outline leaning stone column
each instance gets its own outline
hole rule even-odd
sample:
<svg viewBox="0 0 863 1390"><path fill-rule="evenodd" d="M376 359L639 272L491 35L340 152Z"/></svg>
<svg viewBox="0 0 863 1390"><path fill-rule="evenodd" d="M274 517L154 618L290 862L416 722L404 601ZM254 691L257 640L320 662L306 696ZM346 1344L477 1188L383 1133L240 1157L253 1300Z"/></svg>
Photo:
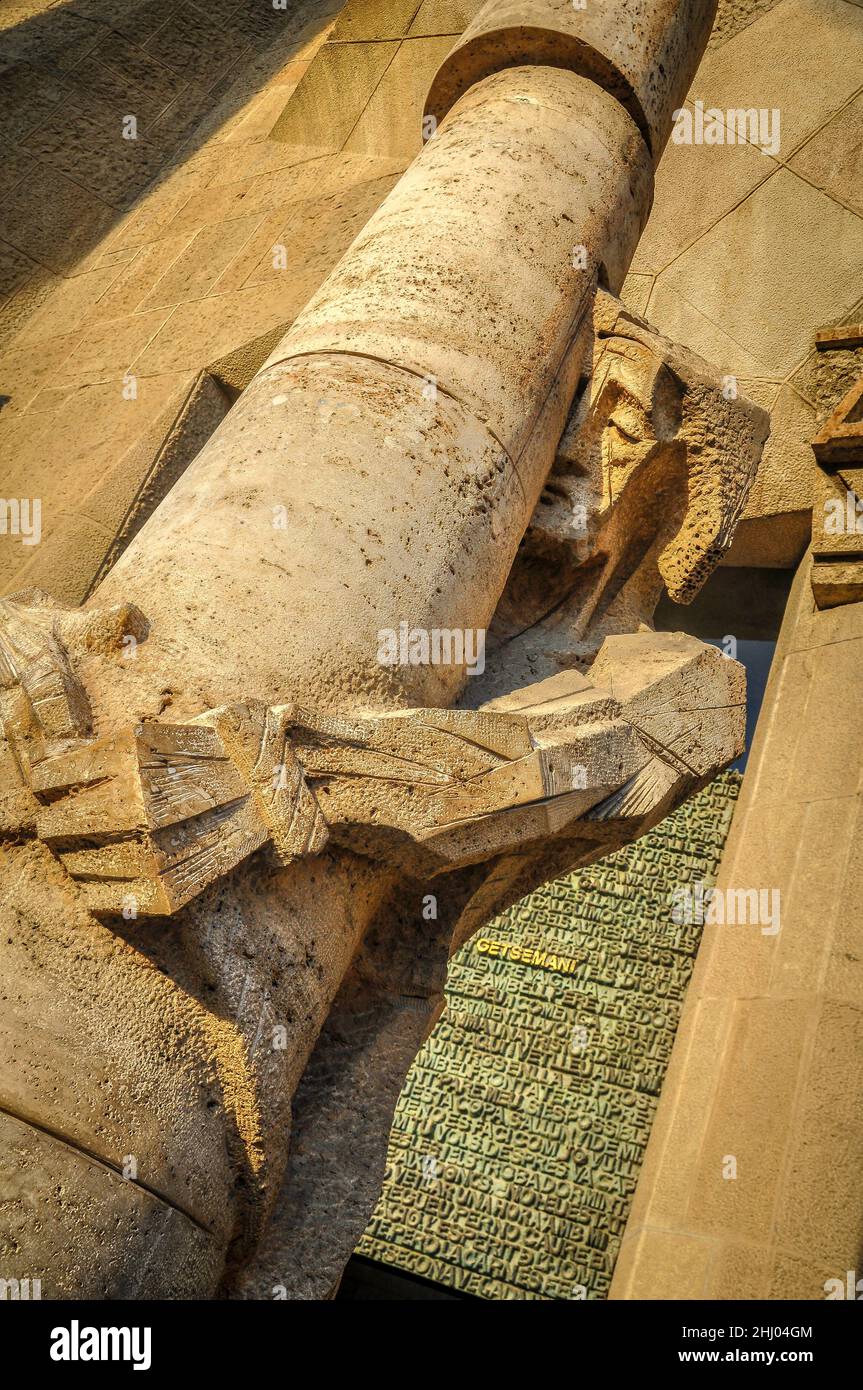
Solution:
<svg viewBox="0 0 863 1390"><path fill-rule="evenodd" d="M611 1298L737 1299L860 1298L863 1278L863 924L857 868L863 821L863 752L859 735L863 666L863 603L818 611L811 589L811 559L807 555L795 580L717 884L739 923L706 927L611 1288ZM740 925L738 906L752 890L763 891L772 920Z"/></svg>
<svg viewBox="0 0 863 1390"><path fill-rule="evenodd" d="M417 627L483 628L490 618L548 472L582 366L573 344L584 324L597 278L618 292L650 209L654 167L709 34L713 0L613 0L580 12L566 0L492 1L442 66L427 105L444 122L292 328L212 439L101 586L91 603L133 600L151 620L151 637L134 672L138 706L142 683L170 687L174 703L201 709L204 685L222 700L254 689L264 700L298 696L331 706L363 698L391 704L450 704L465 677L458 667L383 667L377 663L377 632L404 619Z"/></svg>
<svg viewBox="0 0 863 1390"><path fill-rule="evenodd" d="M458 695L466 674L457 666L384 666L378 662L378 630L399 627L471 629L487 627L544 482L575 391L582 359L573 344L590 329L590 308L599 271L618 289L650 208L653 169L646 145L630 117L600 86L569 71L531 66L491 75L467 92L271 356L221 427L106 579L91 603L132 599L148 615L152 635L140 655L175 692L212 671L223 697L255 689L264 699L291 696L332 708L358 703L447 705Z"/></svg>

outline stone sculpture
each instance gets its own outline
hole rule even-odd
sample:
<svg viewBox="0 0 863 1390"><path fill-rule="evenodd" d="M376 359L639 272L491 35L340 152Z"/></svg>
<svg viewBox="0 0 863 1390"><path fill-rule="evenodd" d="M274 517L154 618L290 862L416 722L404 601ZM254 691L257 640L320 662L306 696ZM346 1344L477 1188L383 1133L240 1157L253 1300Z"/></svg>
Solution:
<svg viewBox="0 0 863 1390"><path fill-rule="evenodd" d="M692 638L649 630L660 590L689 599L730 542L767 433L767 418L710 369L625 310L616 296L649 209L653 168L709 31L713 5L669 0L622 0L583 12L550 0L488 5L445 65L429 98L438 130L224 421L82 610L65 610L32 589L2 601L0 629L7 855L3 976L10 1036L0 1125L20 1176L7 1236L23 1277L41 1277L44 1297L326 1296L360 1235L378 1191L391 1109L410 1059L438 1011L448 950L536 884L634 838L712 776L741 749L745 701L741 668ZM470 659L464 635L489 632L483 662ZM303 1142L289 1148L292 1112Z"/></svg>
<svg viewBox="0 0 863 1390"><path fill-rule="evenodd" d="M860 465L863 458L863 424L860 417L863 382L863 377L854 383L837 404L812 441L812 448L822 472L822 483L813 513L812 538L812 590L818 608L828 608L859 600L861 591L860 495L863 487ZM816 347L822 352L863 345L863 325L855 324L822 330L816 337Z"/></svg>

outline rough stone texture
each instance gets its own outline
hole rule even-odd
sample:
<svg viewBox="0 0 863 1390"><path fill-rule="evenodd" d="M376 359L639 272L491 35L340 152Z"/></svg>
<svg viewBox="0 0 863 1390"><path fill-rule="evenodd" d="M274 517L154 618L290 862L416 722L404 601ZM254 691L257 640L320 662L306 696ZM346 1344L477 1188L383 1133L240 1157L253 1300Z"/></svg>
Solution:
<svg viewBox="0 0 863 1390"><path fill-rule="evenodd" d="M138 1182L127 1180L104 1158L95 1159L71 1142L68 1135L58 1136L3 1112L0 1116L0 1181L4 1195L4 1262L9 1263L9 1249L20 1245L33 1253L26 1278L39 1280L43 1297L56 1291L56 1269L69 1270L69 1283L79 1299L133 1298L145 1287L149 1296L171 1300L195 1297L204 1270L211 1281L217 1275L220 1262L219 1241L183 1210ZM34 1250L33 1207L59 1191L58 1220L37 1256ZM94 1252L100 1251L101 1267L93 1262Z"/></svg>
<svg viewBox="0 0 863 1390"><path fill-rule="evenodd" d="M863 427L860 422L860 402L863 395L863 376L859 376L839 400L812 440L812 449L824 474L822 489L813 509L812 542L812 592L820 609L859 601L863 595L863 549L860 494L863 490ZM825 330L818 336L819 356L832 355L835 350L846 357L863 349L863 325L855 323ZM838 375L844 375L844 363L839 366Z"/></svg>
<svg viewBox="0 0 863 1390"><path fill-rule="evenodd" d="M700 937L699 926L672 923L668 907L679 882L713 883L738 791L740 777L726 773L634 844L543 888L496 920L454 956L449 966L445 1012L416 1058L396 1108L383 1192L358 1253L483 1298L605 1298ZM336 1165L331 1162L333 1202L341 1195ZM489 940L509 949L489 951Z"/></svg>
<svg viewBox="0 0 863 1390"><path fill-rule="evenodd" d="M0 436L4 436L20 403L26 413L52 411L9 436L9 456L25 464L43 502L43 545L30 550L13 537L0 537L0 581L7 590L32 582L75 602L87 592L112 546L115 511L101 512L101 458L108 435L124 438L134 421L160 418L162 391L171 385L180 404L199 371L265 330L269 313L276 332L293 318L375 204L367 200L332 248L316 222L311 238L305 234L306 200L331 170L334 194L369 173L347 160L310 166L307 186L300 177L305 148L275 149L264 140L285 106L294 104L318 39L326 36L312 6L297 37L245 65L211 120L186 145L113 236L107 223L103 246L70 270L75 304L59 293L65 282L29 277L1 311L26 334L0 362L0 391L13 397L0 418ZM861 9L842 0L826 6L720 4L713 39L729 57L715 80L712 52L697 74L690 98L724 102L728 71L741 83L728 99L760 103L762 53L777 52L777 70L798 72L798 54L806 53L805 81L777 93L784 120L779 161L748 147L668 146L659 168L654 211L623 294L629 305L675 339L696 348L722 371L739 370L741 391L769 408L783 376L770 362L745 360L722 327L725 306L742 305L747 339L752 327L744 312L756 279L772 284L769 313L778 322L794 320L800 364L786 381L795 390L812 348L811 333L839 315L824 290L835 284L844 231L827 232L830 201L853 210L853 186L842 173L854 141L857 98L833 111L838 75L852 70ZM298 197L286 272L274 273L266 256L289 220L275 207L203 299L174 309L160 341L137 366L139 397L135 404L120 395L122 373L76 392L58 385L89 320L120 319L135 311L194 233L232 218L268 170L295 169L271 194L289 201L294 186ZM730 560L737 564L794 564L809 534L808 514L818 480L809 445L805 389L803 402L783 393L769 446ZM672 262L697 235L709 240L739 200L759 199L785 156L789 170L821 191L805 229L793 195L784 207L784 235L766 227L762 251L737 234L726 250L733 273L723 279L723 297L705 318L696 256L685 302L671 284ZM72 233L84 223L78 206L64 222L64 191L46 165L37 167L55 181L44 199L46 249L81 255ZM436 6L425 0L407 36L457 35L477 5ZM817 277L809 279L803 321L786 294L801 277L793 256L782 262L771 253L777 243L818 249ZM830 91L830 107L801 147L786 150L785 134L796 107L813 111L811 93ZM119 459L114 470L118 511L128 508L153 462L157 442L140 465ZM149 40L158 19L157 6L127 5L116 22L127 45ZM24 180L36 163L16 146L2 170L11 196L38 202L36 183ZM243 289L257 247L259 274L269 269L269 296ZM41 21L28 40L31 57L49 39L54 53L62 34ZM370 42L382 34L357 0L349 6ZM99 292L88 261L102 260L98 275L117 273L116 289ZM35 238L9 250L18 265L39 257ZM365 135L362 117L354 131L362 149L377 148L377 135ZM8 199L0 205L0 225L25 205ZM33 310L44 310L37 344L29 328ZM63 71L79 52L64 28L61 41L70 45ZM54 485L74 470L77 484L72 492ZM311 241L321 269L304 270ZM416 128L414 152L420 148L420 108L409 118ZM385 168L373 196L380 202L387 190ZM650 250L668 233L671 253ZM189 209L173 235L171 224L186 203ZM410 155L402 153L389 167L397 173ZM857 303L859 274L855 269L850 296ZM323 112L324 129L332 128L333 107ZM386 134L377 117L368 130ZM393 94L403 122L403 97Z"/></svg>
<svg viewBox="0 0 863 1390"><path fill-rule="evenodd" d="M530 63L564 67L594 80L615 97L634 120L657 158L671 132L672 112L679 104L681 86L688 86L703 52L715 13L715 0L692 0L685 8L670 0L605 0L601 6L574 7L569 0L487 0L436 75L425 108L440 120L469 87L494 71Z"/></svg>
<svg viewBox="0 0 863 1390"><path fill-rule="evenodd" d="M789 167L800 176L859 215L863 215L863 196L860 191L858 174L860 145L863 138L863 98L859 93L807 141L789 161Z"/></svg>
<svg viewBox="0 0 863 1390"><path fill-rule="evenodd" d="M341 150L400 46L397 42L374 41L357 44L328 44L300 85L296 101L292 101L273 128L273 139L314 150L317 154Z"/></svg>
<svg viewBox="0 0 863 1390"><path fill-rule="evenodd" d="M332 214L315 196L326 178L338 202L352 180L368 180L371 170L342 156L322 157L301 176L310 150L265 142L281 111L295 103L322 30L311 6L297 39L246 65L209 123L183 147L171 166L98 252L71 269L73 296L30 278L6 303L5 313L25 331L0 363L0 391L13 397L0 418L0 437L7 435L18 407L52 413L16 426L7 450L37 482L43 505L43 544L30 550L13 537L0 537L0 582L9 590L33 582L75 602L87 592L112 548L114 517L130 506L160 447L114 467L116 504L107 515L100 508L104 441L161 416L164 388L173 388L179 408L195 377L221 355L292 319L388 188L384 166L338 237L328 238L318 219ZM745 335L752 330L744 311L756 279L770 284L770 318L790 322L798 335L800 364L787 379L794 392L812 348L811 332L838 316L824 289L835 284L845 231L827 232L830 202L853 207L842 161L854 140L855 101L836 110L798 151L785 150L788 116L816 90L836 92L836 73L851 69L860 8L835 0L828 8L781 4L762 14L761 8L720 5L717 22L732 73L739 74L747 104L758 96L762 53L778 51L783 72L797 71L796 54L806 51L806 81L778 93L784 123L779 162L749 147L668 146L659 168L654 211L623 294L631 308L726 371L738 371L741 391L769 408L783 378L770 362L746 360L721 327L726 306L742 305ZM291 219L274 203L248 241L203 298L174 308L159 339L131 367L140 378L137 403L121 396L122 372L74 393L58 382L74 374L74 351L91 321L119 320L135 312L194 234L243 215L251 193L258 205L279 197L299 215ZM805 400L783 393L759 479L731 556L733 564L795 563L809 533L808 513L819 478L807 443L811 437ZM821 189L807 226L777 237L767 224L762 251L736 233L725 252L733 272L723 279L723 296L706 319L698 278L699 240L685 302L671 285L672 262L698 234L708 241L740 199L760 199L787 152L789 170ZM781 262L769 249L777 244L817 248L817 278L809 279L803 317L786 294L801 277L793 256ZM409 29L412 35L457 34L471 7L434 7L426 0ZM46 245L66 252L75 245L63 220L60 189L46 197ZM725 100L709 54L695 79L691 99ZM21 183L34 160L14 155L4 167L11 194ZM151 31L130 5L122 24L127 43ZM287 245L289 270L274 273L270 248L278 240ZM797 228L799 211L793 194L784 205L783 227ZM742 32L727 33L722 17L732 12L747 19ZM377 135L365 135L362 117L354 132L363 149L377 148ZM97 273L114 281L101 291L89 261L102 261ZM410 118L417 132L410 154L420 149L420 108ZM77 484L71 493L54 482L74 472ZM34 242L9 253L39 257ZM666 235L672 239L669 253L650 250ZM410 156L403 153L388 166L395 175ZM38 344L28 315L41 313ZM17 204L0 202L0 224ZM332 128L333 107L323 112L324 129ZM366 7L357 0L349 8L362 19ZM264 275L268 294L251 292ZM850 301L860 299L855 269ZM368 132L385 133L376 117ZM286 171L280 184L267 171ZM305 269L313 245L316 265ZM363 33L379 32L363 19ZM403 122L402 97L393 94Z"/></svg>
<svg viewBox="0 0 863 1390"><path fill-rule="evenodd" d="M756 20L761 14L773 8L780 0L719 0L708 48L719 47Z"/></svg>
<svg viewBox="0 0 863 1390"><path fill-rule="evenodd" d="M860 1191L863 1145L859 1108L860 1076L861 923L856 885L856 855L861 825L859 740L856 733L863 611L858 603L821 612L814 606L808 557L795 581L740 799L718 879L719 888L766 887L780 890L781 930L766 934L757 926L707 926L611 1289L612 1298L825 1298L825 1282L856 1268L863 1239ZM724 1156L736 1156L737 1178L723 1179Z"/></svg>
<svg viewBox="0 0 863 1390"><path fill-rule="evenodd" d="M82 611L57 608L42 593L31 591L0 603L0 671L8 772L20 771L19 787L9 778L6 831L32 832L57 855L93 913L171 916L267 843L279 864L288 865L333 843L416 880L498 858L541 861L557 850L580 858L605 848L742 750L744 692L740 668L693 638L644 632L605 639L594 662L595 685L571 670L474 711L411 710L337 719L292 706L229 705L182 724L154 721L92 737L88 694L73 668L82 651L109 651L147 638L147 621L135 607Z"/></svg>
<svg viewBox="0 0 863 1390"><path fill-rule="evenodd" d="M507 568L549 470L582 368L574 341L593 332L590 310L599 275L618 288L643 223L652 173L637 128L608 92L571 72L533 68L492 75L465 97L203 450L78 616L47 619L48 649L13 622L7 678L7 730L14 758L28 765L34 791L54 752L76 759L83 723L100 751L130 723L140 767L157 749L165 709L181 724L239 696L296 695L325 711L377 701L386 709L416 703L429 673L412 666L384 684L367 649L368 601L424 626L481 626L500 596ZM211 1295L220 1276L227 1284L255 1247L276 1200L288 1145L287 1108L339 988L369 989L382 1001L419 996L431 1013L441 992L444 939L466 937L492 909L586 853L578 829L509 855L502 875L470 862L492 848L474 846L449 895L440 935L426 943L416 904L422 885L338 842L276 868L251 858L180 909L175 932L130 916L130 926L86 924L100 951L129 936L145 980L152 969L183 1016L182 1039L213 1089L212 1120L228 1175L208 1190L207 1219L218 1257L200 1263L197 1292ZM735 666L696 644L640 633L606 642L595 670L615 701L630 702L657 753L613 779L595 820L640 830L736 751L741 697ZM91 635L118 587L147 602L150 633L125 661L109 640L83 640L73 680L58 653L65 624ZM343 496L346 462L358 501L330 555L330 574L311 585L293 531L286 550L272 518L288 463L297 470L296 498L306 509L301 534L317 556L331 540L334 516L355 499ZM227 221L271 208L285 182L275 173L247 186L198 191L178 210L177 234L205 210ZM381 454L391 434L429 464L393 495L393 519L380 502ZM99 991L87 961L54 1007L60 1033L73 1032L82 996ZM88 785L43 807L48 822L68 831L65 815L112 793L109 779L95 786ZM178 796L193 815L202 795L188 778L160 785L155 773L142 798L151 809ZM93 1275L115 1296L128 1287L127 1270L113 1267L110 1249L87 1249ZM490 286L476 279L477 194L481 187L487 248L501 259ZM140 351L166 369L191 362L159 354L190 306L181 304L169 332L158 325ZM177 1101L162 1075L172 1062L171 1029L152 1028L162 1050L151 1074L167 1110ZM425 438L417 427L417 382L434 376L438 409ZM357 383L365 405L346 437L327 424ZM45 971L13 971L22 1012L35 1006ZM126 347L95 333L81 372L99 372L102 352L124 359ZM411 526L424 528L425 572L404 573ZM464 677L457 664L433 691L438 705L454 698ZM16 881L10 913L26 914L36 880ZM524 153L504 179L496 131ZM453 241L428 234L425 205L438 207ZM171 26L169 50L194 62L194 44ZM73 1289L78 1272L67 1262L53 1269L56 1290ZM472 190L455 191L466 151L475 153ZM122 342L138 343L144 328L120 316ZM379 268L372 302L355 280ZM254 569L268 559L279 578L263 583ZM556 714L539 710L537 730L554 730ZM189 286L188 268L173 273L174 293ZM30 1081L35 1103L46 1104L38 1071ZM127 814L139 798L140 789L117 798ZM200 725L194 752L216 744ZM471 566L459 530L471 522ZM584 265L572 260L573 241L587 248ZM317 442L308 425L329 410ZM436 305L425 286L433 276L442 289ZM365 517L370 554L357 534ZM31 1223L22 1251L40 1236ZM173 1134L164 1112L159 1133Z"/></svg>
<svg viewBox="0 0 863 1390"><path fill-rule="evenodd" d="M3 132L12 147L34 157L25 179L24 206L36 198L37 189L53 168L93 197L93 208L128 206L213 104L213 90L226 90L228 73L234 76L261 50L278 42L295 25L296 15L243 0L213 13L185 0L167 5L147 0L134 0L115 13L59 13L49 5L20 19L4 15L0 52L2 56L4 88L10 95ZM123 118L135 115L139 128L136 140L123 139ZM78 228L82 237L100 229L84 212Z"/></svg>
<svg viewBox="0 0 863 1390"><path fill-rule="evenodd" d="M752 145L668 145L658 170L654 211L637 252L624 298L674 340L684 342L725 372L737 376L742 390L765 406L779 393L773 433L727 564L796 566L809 538L808 516L821 483L810 447L813 397L797 385L813 350L815 331L833 323L853 320L860 296L863 249L853 170L859 120L859 74L863 60L863 9L847 0L776 0L720 4L710 47L694 79L687 101L722 110L751 107L781 111L779 151L766 155Z"/></svg>
<svg viewBox="0 0 863 1390"><path fill-rule="evenodd" d="M543 483L582 367L577 335L592 335L589 310L599 261L621 271L638 232L648 191L642 144L629 119L595 86L560 70L529 69L498 74L466 97L350 249L161 508L158 522L145 527L106 580L110 590L133 589L154 630L140 660L174 690L186 687L188 713L250 694L274 704L295 690L320 707L352 709L359 700L435 705L454 699L464 676L456 666L383 666L377 661L378 632L403 620L427 628L483 628L489 620ZM178 610L171 593L183 571L199 585L216 572L225 607L211 600ZM236 674L219 688L202 673L222 667L224 611L233 610ZM271 637L262 629L257 585L249 586L249 560L270 594ZM183 628L205 658L195 661L199 694L188 687L189 661L178 639ZM465 198L454 196L452 174L469 160L473 175ZM519 142L526 156L517 163L488 136L505 128L510 151ZM485 206L486 252L473 232L480 198ZM573 266L572 242L583 239L588 249L585 269ZM507 101L509 93L532 95L537 105ZM169 611L173 642L159 650ZM596 153L584 174L583 141ZM385 477L378 469L381 446L389 452ZM250 441L256 450L253 470L245 463ZM322 572L321 547L328 549L332 563ZM295 615L286 636L282 611ZM287 524L273 524L280 505ZM412 559L406 588L404 554Z"/></svg>
<svg viewBox="0 0 863 1390"><path fill-rule="evenodd" d="M45 196L45 245L65 258L47 281L31 277L5 303L8 343L0 358L0 389L9 399L0 418L0 457L9 489L42 499L42 542L31 549L11 534L0 537L0 583L7 590L28 583L50 588L65 600L81 601L113 554L129 513L159 499L150 482L167 450L193 457L203 414L194 411L195 429L186 404L202 371L218 377L226 356L250 359L244 371L230 375L233 389L241 389L390 187L401 165L349 156L310 164L295 152L266 144L269 129L325 34L330 5L311 3L295 13L278 45L269 44L257 68L250 58L221 102L211 96L212 119L187 140L128 216L106 212L102 243L90 250L91 234L76 201L68 209L75 235L66 228L64 194L44 180L56 178L49 169L25 182L26 165L0 206L0 237L8 235L20 208L33 211ZM40 242L22 223L22 234L38 261ZM268 329L276 334L258 354L256 345ZM21 253L10 247L16 274L21 273ZM86 196L75 184L75 200ZM127 52L116 35L119 55Z"/></svg>
<svg viewBox="0 0 863 1390"><path fill-rule="evenodd" d="M54 117L68 70L82 64L77 91L106 67L90 101L76 95L72 133L119 98L99 36L82 17L55 12L48 27L37 4L4 12L4 22L37 19L15 78L16 145L3 165L0 209L8 291L2 319L22 334L2 360L3 430L11 426L8 494L21 495L38 464L51 537L26 555L18 538L2 537L3 585L19 588L23 558L28 577L76 601L85 594L153 475L153 463L201 372L222 362L236 389L242 389L401 170L405 152L388 165L265 143L322 32L312 10L309 37L248 62L220 104L216 86L195 107L192 70L202 33L218 67L218 38L206 15L190 37L161 4L126 4L111 15L128 46L117 45L144 104L153 101L155 77L186 65L189 84L180 119L212 112L174 167L111 233L117 210L61 172L71 158L96 179L104 165L80 144L65 150ZM799 553L813 495L805 445L811 409L827 414L840 395L811 382L811 332L832 320L852 317L859 297L857 201L846 174L858 115L854 58L860 45L860 8L845 1L761 3L720 5L716 44L696 80L691 100L781 105L785 139L777 160L745 147L670 147L659 174L656 214L643 244L658 251L636 265L622 292L635 308L727 370L740 370L741 390L764 406L776 405L778 430L740 537L754 562L787 564ZM243 1178L228 1198L237 1213L235 1253L257 1239L283 1155L268 1148L269 1127L285 1129L284 1104L335 994L337 1002L315 1056L320 1076L364 1075L369 1096L377 1058L394 1098L398 1074L434 1012L431 965L419 985L406 967L388 994L372 987L386 974L380 961L364 956L338 989L364 928L386 891L329 855L306 874L269 881L261 905L257 861L230 880L241 901L216 889L186 922L187 941L140 922L128 928L137 962L149 965L118 997L159 973L183 982L188 998L176 1027L215 1041L202 1072L218 1116L227 1111L231 1172ZM194 279L196 298L177 305L134 361L142 380L137 404L119 393L128 346L137 343L137 326L128 323L200 231L218 255L219 238L211 229L247 219L250 208L262 218L213 284ZM417 39L415 63L432 61L434 34L456 35L470 17L464 6L426 0L406 29L400 20L389 77L399 100L398 45ZM215 679L192 690L180 659L180 680L160 682L142 708L156 715L187 699L186 715L225 698ZM61 1009L60 1048L77 1034L81 1012L100 988L100 965L86 960L71 985L77 1001ZM333 1117L311 1074L296 1115L324 1148ZM761 1267L761 1254L733 1239L718 1253L715 1276L731 1289L737 1270ZM364 151L391 137L368 88L353 137ZM138 1290L146 1267L113 1285L98 1269L98 1251L88 1246L92 1269L69 1266L84 1288ZM15 929L31 951L37 878L24 875ZM174 1096L163 1058L146 1063L146 1105ZM317 244L331 211L339 229L306 280L306 216ZM273 1021L288 1017L292 1062L287 1072L265 1043ZM790 1288L806 1269L805 1256L779 1254L771 1289ZM293 276L283 289L267 252L288 234ZM51 946L58 995L69 986L62 967L82 935ZM323 940L302 908L319 897L335 926ZM798 294L800 266L785 249L796 244L812 257L805 301ZM354 223L337 206L348 184L376 184L359 195ZM704 1251L699 1237L675 1248L674 1262L691 1269ZM368 1037L347 1045L356 1001L368 1010ZM719 297L699 272L701 248L714 274L731 257ZM249 6L231 10L237 33L262 33ZM101 945L115 939L87 917L85 934ZM346 1251L342 1233L327 1256L336 1270ZM379 1133L386 1124L386 1103L371 1103ZM294 1190L309 1196L310 1159ZM417 100L414 68L403 57L412 101ZM404 955L421 961L416 930ZM850 1015L827 1020L841 1038ZM757 315L745 312L758 278ZM376 19L362 41L380 41ZM670 273L684 259L685 284ZM101 326L117 321L116 344ZM346 1225L361 1230L359 1206ZM663 1249L674 1237L651 1233ZM404 151L405 125L393 133ZM763 208L737 209L766 197Z"/></svg>
<svg viewBox="0 0 863 1390"><path fill-rule="evenodd" d="M444 58L481 6L483 0L425 0L420 4L371 3L367 0L348 0L336 23L272 128L273 138L309 152L361 151L384 157L400 157L405 166L422 148L429 85Z"/></svg>
<svg viewBox="0 0 863 1390"><path fill-rule="evenodd" d="M742 397L726 399L723 383L709 366L662 337L610 295L600 291L595 301L593 361L586 366L591 385L576 398L552 468L518 553L490 630L486 673L471 682L471 702L499 693L517 676L520 683L541 680L575 661L583 665L591 660L603 635L631 630L650 620L663 590L677 603L687 603L728 547L754 477L769 424L765 412ZM604 562L591 567L589 557L600 555Z"/></svg>
<svg viewBox="0 0 863 1390"><path fill-rule="evenodd" d="M707 321L714 322L721 314L723 331L739 350L724 352L719 366L738 376L787 376L802 362L819 328L839 320L859 299L861 266L863 262L863 222L853 214L780 167L713 230L684 252L668 270L662 282L683 304L695 302ZM743 253L752 265L769 261L772 273L750 278L745 299L727 294L729 282L738 278L738 264ZM776 243L774 228L793 218L795 240ZM823 243L834 246L828 274L823 260ZM693 347L703 352L710 342L703 329ZM861 53L863 57L863 18L861 22Z"/></svg>

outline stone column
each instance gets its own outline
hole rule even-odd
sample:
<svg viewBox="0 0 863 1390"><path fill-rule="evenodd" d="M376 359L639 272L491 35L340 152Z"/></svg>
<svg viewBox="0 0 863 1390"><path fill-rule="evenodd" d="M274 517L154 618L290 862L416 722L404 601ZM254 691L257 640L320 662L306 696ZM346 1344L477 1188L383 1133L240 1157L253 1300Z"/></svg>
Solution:
<svg viewBox="0 0 863 1390"><path fill-rule="evenodd" d="M98 680L107 714L141 707L143 686L172 689L173 713L256 692L265 701L297 697L331 707L366 699L386 706L451 704L464 680L463 668L380 666L376 633L402 620L426 629L486 626L553 460L582 365L574 344L585 323L597 279L618 292L651 206L654 169L709 34L714 0L609 0L581 11L566 0L491 0L444 63L427 102L442 124L208 443L94 595L92 605L131 600L147 614L152 633L132 674L136 689L109 698L110 672Z"/></svg>
<svg viewBox="0 0 863 1390"><path fill-rule="evenodd" d="M406 620L412 628L486 628L553 459L581 370L576 338L592 331L589 312L600 267L618 289L650 208L653 168L644 140L620 104L594 83L565 70L530 66L491 75L469 90L375 215L214 435L94 595L92 605L133 600L151 620L151 634L133 674L138 685L148 666L171 688L200 710L203 680L220 700L255 690L265 699L297 698L322 707L450 705L466 678L457 666L385 666L378 661L378 632Z"/></svg>
<svg viewBox="0 0 863 1390"><path fill-rule="evenodd" d="M857 867L863 822L863 753L859 732L863 677L863 603L819 611L813 599L808 556L795 579L717 886L741 904L740 890L767 890L771 910L778 895L779 925L707 925L613 1280L611 1298L777 1299L861 1296L863 1272L863 923Z"/></svg>
<svg viewBox="0 0 863 1390"><path fill-rule="evenodd" d="M462 666L380 664L377 633L402 621L424 629L485 628L549 470L575 391L596 283L618 290L649 211L654 163L709 32L713 5L679 0L616 0L593 15L566 2L531 11L526 28L542 36L464 76L438 131L81 614L56 614L31 594L9 618L19 646L3 681L31 724L60 719L64 739L109 740L116 730L191 719L232 701L298 702L324 712L452 704L466 676ZM255 1245L272 1208L287 1156L291 1098L335 995L375 915L385 911L393 879L388 867L341 847L279 867L249 863L170 919L105 923L87 913L42 842L11 849L3 966L17 1068L5 1087L13 1181L22 1191L11 1231L24 1276L44 1275L45 1296L208 1296ZM419 990L404 948L396 988L412 998ZM261 1045L275 1025L287 1035L281 1052ZM119 637L135 640L131 660L117 655ZM40 812L25 804L21 841ZM567 34L577 40L550 59ZM74 819L79 781L68 797Z"/></svg>

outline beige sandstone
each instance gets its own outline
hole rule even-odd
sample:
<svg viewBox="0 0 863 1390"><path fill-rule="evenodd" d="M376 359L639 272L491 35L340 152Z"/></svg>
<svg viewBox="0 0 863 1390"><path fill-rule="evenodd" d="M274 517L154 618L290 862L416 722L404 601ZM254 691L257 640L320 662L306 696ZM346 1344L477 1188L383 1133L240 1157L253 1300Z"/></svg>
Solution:
<svg viewBox="0 0 863 1390"><path fill-rule="evenodd" d="M857 539L822 536L822 497L842 499L856 484L856 387L861 353L836 324L859 325L860 210L848 180L860 114L853 60L863 44L860 9L846 0L725 3L702 65L712 5L637 0L576 8L562 0L430 1L347 5L328 34L317 6L273 74L265 51L249 69L250 106L235 113L108 232L113 217L241 65L215 20L176 15L155 31L129 14L122 49L83 35L67 78L23 86L2 183L4 374L10 491L21 495L38 464L55 505L43 546L4 554L1 648L6 1031L2 1101L9 1240L48 1297L328 1296L375 1203L392 1107L407 1066L438 1011L448 951L536 885L639 834L740 750L743 692L740 668L691 638L649 631L659 594L689 599L717 562L792 566L808 541L814 503L814 565L801 572L721 881L781 884L784 932L742 944L709 928L613 1287L613 1297L822 1297L824 1280L854 1265L857 1231L856 917L848 869L855 844ZM674 107L703 98L722 106L750 105L754 73L761 103L783 106L782 149L664 147ZM380 632L488 632L484 664L381 661ZM123 102L132 89L151 124L132 174L101 143L90 101ZM320 1155L344 1149L342 1100L356 1076L369 1100L334 1193ZM141 400L116 405L128 369L140 375ZM742 1181L721 1183L719 1159L738 1154ZM832 327L835 351L815 354L815 333ZM812 931L812 903L826 904L827 930ZM290 277L273 264L274 243L287 249ZM304 1142L289 1147L293 1111Z"/></svg>
<svg viewBox="0 0 863 1390"><path fill-rule="evenodd" d="M618 85L533 61L479 76L152 516L80 611L61 608L34 589L5 601L3 631L7 773L20 783L5 812L13 836L7 907L17 925L5 967L17 998L12 1020L44 1019L39 1048L16 1046L15 1122L32 1125L97 1180L85 1208L55 1198L22 1147L16 1247L54 1293L208 1295L238 1279L276 1206L275 1236L299 1248L290 1183L280 1199L291 1100L330 1007L351 1033L351 1000L417 997L420 1035L438 1006L446 948L531 884L638 832L739 750L743 696L737 667L692 639L631 632L658 596L657 573L685 597L728 546L767 432L763 414L740 398L727 410L718 380L624 312L596 283L619 290L649 208L653 159ZM603 606L631 581L630 634L595 632L593 675L578 644L556 650L551 677L481 709L445 710L463 693L468 663L390 665L379 660L381 629L483 630L491 619L570 418L569 450L621 428L638 444L604 469L588 447L588 570L602 531L616 532ZM656 145L708 32L709 11L682 51L673 3L657 6L646 60L637 72L621 58ZM361 1210L323 1239L319 1265L295 1285L324 1294L361 1230ZM430 931L417 906L440 874L441 917ZM115 1218L130 1222L122 1260L99 1234ZM677 504L652 508L644 481L655 474ZM584 372L594 381L587 410L569 417ZM157 1260L152 1257L154 1200L166 1210ZM120 1182L129 1154L136 1164L131 1185ZM255 1264L237 1289L255 1292ZM191 283L178 264L173 293ZM665 76L652 96L651 64ZM27 960L36 921L39 953Z"/></svg>

